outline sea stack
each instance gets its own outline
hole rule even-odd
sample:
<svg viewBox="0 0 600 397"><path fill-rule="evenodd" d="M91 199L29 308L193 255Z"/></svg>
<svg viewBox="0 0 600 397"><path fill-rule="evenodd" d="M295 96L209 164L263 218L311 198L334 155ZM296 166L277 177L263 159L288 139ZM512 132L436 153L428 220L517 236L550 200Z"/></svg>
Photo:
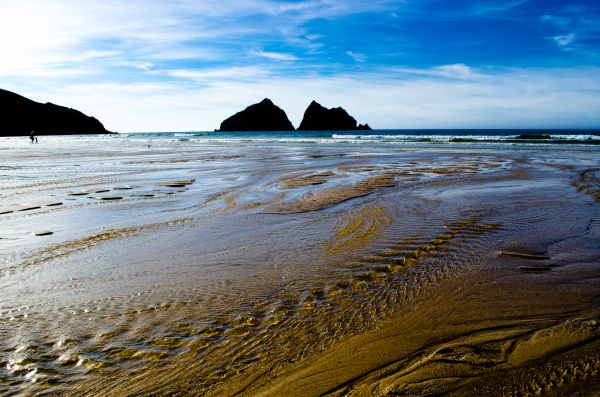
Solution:
<svg viewBox="0 0 600 397"><path fill-rule="evenodd" d="M29 135L33 130L38 135L50 134L57 135L80 134L105 134L110 132L106 130L100 121L77 110L49 103L39 103L7 90L0 89L0 136L10 136Z"/></svg>
<svg viewBox="0 0 600 397"><path fill-rule="evenodd" d="M228 118L221 123L219 131L294 131L294 128L284 111L273 103L270 99L266 98L259 103L254 104Z"/></svg>
<svg viewBox="0 0 600 397"><path fill-rule="evenodd" d="M340 107L328 109L313 100L305 111L303 119L298 129L299 130L371 130L368 124L357 124L356 120Z"/></svg>

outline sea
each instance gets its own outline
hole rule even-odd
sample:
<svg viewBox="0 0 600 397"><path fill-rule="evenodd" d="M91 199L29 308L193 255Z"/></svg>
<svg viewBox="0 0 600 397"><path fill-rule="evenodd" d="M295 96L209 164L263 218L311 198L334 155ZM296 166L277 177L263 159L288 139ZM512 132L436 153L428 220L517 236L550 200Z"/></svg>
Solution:
<svg viewBox="0 0 600 397"><path fill-rule="evenodd" d="M195 141L205 143L226 144L230 143L287 144L348 144L371 145L392 145L417 148L429 148L433 145L448 148L476 147L481 148L499 148L506 147L514 149L541 148L551 148L557 145L568 145L573 148L583 148L588 149L592 146L600 144L600 130L558 130L520 129L516 130L506 129L472 129L458 130L454 129L408 130L340 131L299 131L283 132L279 131L231 132L174 132L128 133L120 134L118 138L173 139L180 141Z"/></svg>
<svg viewBox="0 0 600 397"><path fill-rule="evenodd" d="M50 139L42 138L44 144L59 144L75 139L79 142L91 141L120 140L176 141L209 144L228 144L245 143L268 144L348 144L371 145L391 145L410 148L457 148L473 148L490 149L505 148L514 150L525 149L547 149L554 150L561 146L566 150L600 150L600 129L390 129L388 130L356 131L261 131L239 132L201 131L166 132L127 132L108 135L88 135L54 136ZM22 137L12 137L0 140L0 148L5 145L22 145L30 141Z"/></svg>

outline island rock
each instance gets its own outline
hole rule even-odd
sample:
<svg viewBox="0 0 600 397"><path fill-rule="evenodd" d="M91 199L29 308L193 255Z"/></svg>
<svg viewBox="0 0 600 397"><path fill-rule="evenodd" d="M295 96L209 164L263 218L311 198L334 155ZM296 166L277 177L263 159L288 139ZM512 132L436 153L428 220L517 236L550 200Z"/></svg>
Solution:
<svg viewBox="0 0 600 397"><path fill-rule="evenodd" d="M372 130L367 124L360 124L357 126L356 120L340 107L328 109L313 100L306 110L302 121L298 129L299 130Z"/></svg>
<svg viewBox="0 0 600 397"><path fill-rule="evenodd" d="M219 131L294 131L294 127L289 120L285 112L274 104L270 99L266 98L259 103L248 106L245 110L239 112L228 118L221 123Z"/></svg>
<svg viewBox="0 0 600 397"><path fill-rule="evenodd" d="M52 134L56 135L79 134L99 134L110 133L96 118L88 116L77 110L49 103L39 103L7 90L0 89L0 136L10 136L29 135L33 130L35 135Z"/></svg>

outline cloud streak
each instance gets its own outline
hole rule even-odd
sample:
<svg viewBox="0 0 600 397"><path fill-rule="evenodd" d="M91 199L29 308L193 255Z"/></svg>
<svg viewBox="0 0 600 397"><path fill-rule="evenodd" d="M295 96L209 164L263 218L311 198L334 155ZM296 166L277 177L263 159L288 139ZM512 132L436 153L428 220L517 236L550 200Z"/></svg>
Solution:
<svg viewBox="0 0 600 397"><path fill-rule="evenodd" d="M269 59L271 60L282 61L295 61L299 60L299 58L295 56L290 54L274 52L262 51L251 51L250 54L256 56Z"/></svg>
<svg viewBox="0 0 600 397"><path fill-rule="evenodd" d="M573 43L576 37L574 33L569 33L567 34L555 36L551 38L556 42L556 44L561 47L565 47L568 46Z"/></svg>

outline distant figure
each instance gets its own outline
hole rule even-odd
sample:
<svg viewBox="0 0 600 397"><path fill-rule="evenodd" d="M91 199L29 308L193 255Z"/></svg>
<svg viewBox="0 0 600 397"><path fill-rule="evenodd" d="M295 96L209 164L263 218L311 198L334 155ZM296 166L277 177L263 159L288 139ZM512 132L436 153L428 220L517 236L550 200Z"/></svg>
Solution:
<svg viewBox="0 0 600 397"><path fill-rule="evenodd" d="M36 145L38 142L38 138L36 135L35 140Z"/></svg>
<svg viewBox="0 0 600 397"><path fill-rule="evenodd" d="M34 135L34 132L36 131L31 131L30 134L30 138L31 144L32 142L33 144L36 139Z"/></svg>

